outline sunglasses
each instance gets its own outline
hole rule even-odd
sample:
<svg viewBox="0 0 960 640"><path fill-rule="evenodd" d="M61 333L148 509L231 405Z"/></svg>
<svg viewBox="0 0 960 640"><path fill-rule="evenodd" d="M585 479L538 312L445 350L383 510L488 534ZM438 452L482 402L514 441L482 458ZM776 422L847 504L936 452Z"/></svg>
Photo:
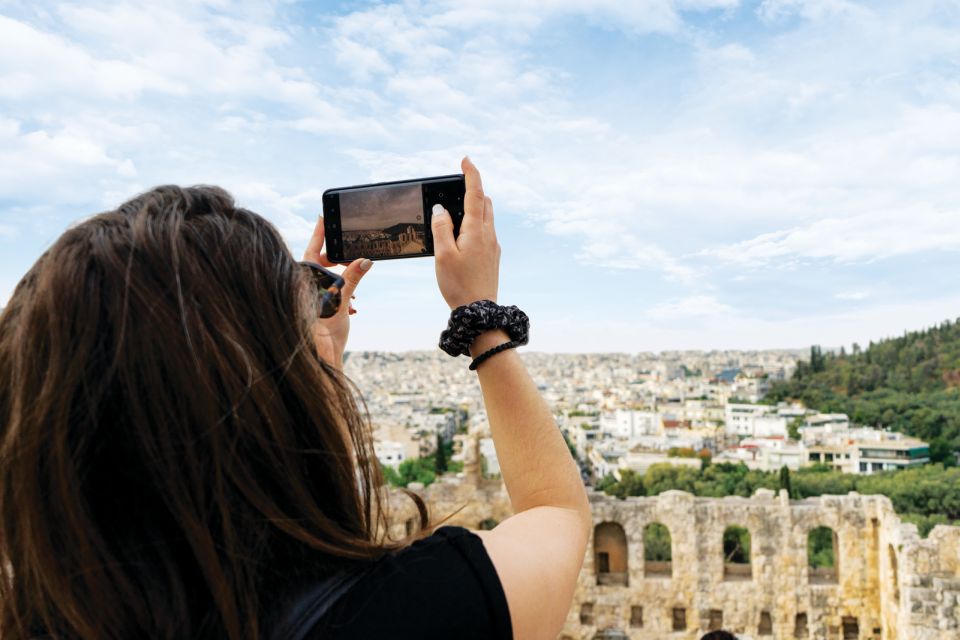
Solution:
<svg viewBox="0 0 960 640"><path fill-rule="evenodd" d="M339 310L341 302L341 291L345 281L340 275L325 268L319 264L307 261L303 261L299 263L310 275L314 284L320 294L320 318L328 318L334 316Z"/></svg>

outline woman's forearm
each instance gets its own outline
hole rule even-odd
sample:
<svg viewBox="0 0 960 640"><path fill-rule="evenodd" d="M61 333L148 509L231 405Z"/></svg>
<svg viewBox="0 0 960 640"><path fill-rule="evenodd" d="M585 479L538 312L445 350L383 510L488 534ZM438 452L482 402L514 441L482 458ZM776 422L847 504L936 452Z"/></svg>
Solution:
<svg viewBox="0 0 960 640"><path fill-rule="evenodd" d="M579 471L549 409L516 351L512 349L495 355L481 364L477 369L501 472L515 513L539 506L562 507L578 511L589 521L589 506ZM509 337L502 331L490 331L479 336L472 345L471 352L474 357L495 346L508 341Z"/></svg>

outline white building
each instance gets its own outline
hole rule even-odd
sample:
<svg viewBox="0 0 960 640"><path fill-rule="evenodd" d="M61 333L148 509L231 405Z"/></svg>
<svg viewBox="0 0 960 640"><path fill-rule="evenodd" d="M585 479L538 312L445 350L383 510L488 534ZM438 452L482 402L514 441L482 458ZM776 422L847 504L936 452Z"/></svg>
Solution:
<svg viewBox="0 0 960 640"><path fill-rule="evenodd" d="M807 464L806 450L802 442L793 441L783 437L760 437L746 439L740 442L741 447L747 448L753 452L752 459L754 463L753 468L764 471L775 471L786 465L790 470L796 470Z"/></svg>
<svg viewBox="0 0 960 640"><path fill-rule="evenodd" d="M479 446L480 454L485 463L485 472L489 475L499 475L501 472L497 455L495 448L493 439L488 437L479 439Z"/></svg>
<svg viewBox="0 0 960 640"><path fill-rule="evenodd" d="M587 458L596 479L601 479L609 475L615 475L620 466L620 460L625 454L624 450L612 447L612 441L606 441L606 442L596 444L590 451Z"/></svg>
<svg viewBox="0 0 960 640"><path fill-rule="evenodd" d="M754 417L753 422L753 436L759 438L771 438L778 437L785 438L788 434L787 430L788 426L788 421L786 417L775 415L759 415Z"/></svg>
<svg viewBox="0 0 960 640"><path fill-rule="evenodd" d="M805 428L823 428L829 432L835 432L846 431L850 429L850 424L848 414L838 413L831 414L815 413L805 418L804 425Z"/></svg>
<svg viewBox="0 0 960 640"><path fill-rule="evenodd" d="M397 469L401 463L406 459L404 451L404 446L399 442L392 441L374 440L374 450L377 458L382 466L388 466Z"/></svg>
<svg viewBox="0 0 960 640"><path fill-rule="evenodd" d="M765 416L773 412L773 407L766 405L731 403L727 403L725 410L725 431L729 434L748 437L756 435L755 420L759 417Z"/></svg>
<svg viewBox="0 0 960 640"><path fill-rule="evenodd" d="M611 412L604 412L600 418L600 428L602 432L619 439L632 440L639 436L646 435L654 435L659 433L659 419L656 413L647 411L629 410L619 409Z"/></svg>
<svg viewBox="0 0 960 640"><path fill-rule="evenodd" d="M806 464L824 464L844 473L867 474L922 465L930 462L928 443L899 433L893 433L866 427L844 430L835 429L830 423L819 427L803 429L802 433L806 450Z"/></svg>

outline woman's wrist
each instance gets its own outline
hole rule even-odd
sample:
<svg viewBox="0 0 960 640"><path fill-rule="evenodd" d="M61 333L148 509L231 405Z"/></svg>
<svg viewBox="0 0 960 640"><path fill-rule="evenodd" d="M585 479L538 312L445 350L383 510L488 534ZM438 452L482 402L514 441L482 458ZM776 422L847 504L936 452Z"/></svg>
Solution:
<svg viewBox="0 0 960 640"><path fill-rule="evenodd" d="M471 357L475 358L490 349L510 341L510 336L502 329L492 329L483 332L476 337L469 348Z"/></svg>

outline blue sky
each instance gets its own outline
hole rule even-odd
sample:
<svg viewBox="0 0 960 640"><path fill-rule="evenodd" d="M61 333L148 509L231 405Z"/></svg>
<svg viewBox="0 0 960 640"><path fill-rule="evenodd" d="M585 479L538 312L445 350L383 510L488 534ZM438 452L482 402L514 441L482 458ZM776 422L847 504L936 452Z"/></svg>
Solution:
<svg viewBox="0 0 960 640"><path fill-rule="evenodd" d="M478 163L495 206L503 254L500 301L523 307L532 317L531 349L550 351L631 351L694 348L761 348L860 343L960 316L960 3L955 1L740 0L449 0L406 2L242 2L54 3L0 0L0 306L29 266L69 224L160 183L217 183L276 224L296 253L303 250L326 187L452 173L465 153ZM358 292L352 349L432 349L447 315L427 258L376 264Z"/></svg>

